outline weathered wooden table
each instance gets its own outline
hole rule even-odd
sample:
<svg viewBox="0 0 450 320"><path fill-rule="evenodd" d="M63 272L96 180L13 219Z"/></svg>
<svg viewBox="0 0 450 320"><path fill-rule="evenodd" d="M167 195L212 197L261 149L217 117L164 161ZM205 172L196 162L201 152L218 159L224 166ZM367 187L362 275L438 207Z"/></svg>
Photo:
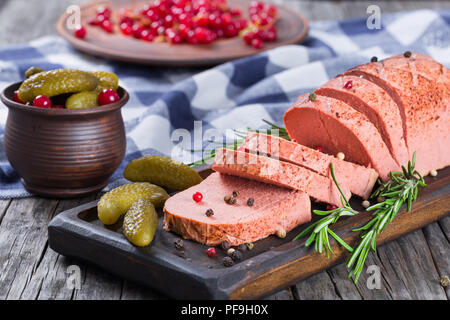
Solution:
<svg viewBox="0 0 450 320"><path fill-rule="evenodd" d="M48 248L47 235L47 224L53 216L67 209L92 201L95 197L61 201L38 198L0 201L0 299L168 299L161 294L106 273L98 268L63 257ZM380 267L382 279L380 289L368 289L366 282L368 275L363 273L357 286L347 279L347 271L344 265L340 265L316 275L296 285L272 295L267 299L441 299L445 300L450 298L450 287L442 287L439 281L441 276L450 275L450 217L448 216L439 221L380 247L376 254L370 253L366 263ZM55 33L54 26L59 16L69 5L83 1L77 0L48 0L44 2L37 0L1 0L0 8L0 45L29 41L41 36ZM353 2L339 1L305 1L285 0L277 2L284 2L300 11L311 20L352 18L366 15L366 9L369 4L378 4L383 12L387 12L423 8L443 8L450 9L450 1L357 1ZM67 279L72 269L68 266L79 266L82 276L80 290L67 285Z"/></svg>

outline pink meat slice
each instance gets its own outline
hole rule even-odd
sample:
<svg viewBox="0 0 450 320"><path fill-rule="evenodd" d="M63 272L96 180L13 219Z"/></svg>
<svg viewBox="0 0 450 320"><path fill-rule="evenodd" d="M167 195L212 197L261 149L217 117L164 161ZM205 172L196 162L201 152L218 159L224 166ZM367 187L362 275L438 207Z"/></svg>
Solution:
<svg viewBox="0 0 450 320"><path fill-rule="evenodd" d="M283 161L286 161L304 167L327 177L330 177L330 164L333 163L334 170L337 180L340 185L344 185L354 194L366 199L369 197L375 183L376 183L378 176L377 172L373 169L351 163L307 147L300 144L277 137L255 132L249 132L240 148L249 152L265 154Z"/></svg>
<svg viewBox="0 0 450 320"><path fill-rule="evenodd" d="M373 83L360 77L345 75L336 78L330 81L320 88L315 91L319 95L331 97L344 102L356 110L364 114L374 125L377 128L391 155L399 165L406 165L410 159L404 137L403 124L402 119L397 105L387 92ZM352 88L344 87L350 83Z"/></svg>
<svg viewBox="0 0 450 320"><path fill-rule="evenodd" d="M276 233L281 227L288 232L297 226L311 220L311 203L308 195L304 192L282 188L237 177L213 173L200 184L177 194L166 201L164 209L164 229L182 235L185 239L189 239L211 246L217 245L226 240L233 246L250 242L254 242ZM232 194L235 190L239 192L236 204L232 205L225 203L224 196ZM199 203L192 201L192 195L200 191L203 195L203 200ZM250 198L254 198L254 206L248 206L246 201ZM208 218L205 213L208 209L212 209L214 214Z"/></svg>
<svg viewBox="0 0 450 320"><path fill-rule="evenodd" d="M386 91L396 103L402 116L409 156L416 152L416 169L424 176L434 169L440 169L450 164L450 128L449 124L450 118L449 112L450 100L450 71L429 57L414 52L411 57L397 56L378 62L359 66L351 70L347 74L361 76L377 85Z"/></svg>
<svg viewBox="0 0 450 320"><path fill-rule="evenodd" d="M336 155L339 151L345 153L345 160L361 165L374 168L383 180L389 180L389 172L401 170L399 166L392 157L379 132L366 116L352 108L343 102L332 98L317 95L315 102L309 100L309 95L305 94L299 97L296 103L284 114L284 123L289 135L293 141L311 148L322 146L325 153Z"/></svg>
<svg viewBox="0 0 450 320"><path fill-rule="evenodd" d="M342 206L341 197L339 191L331 178L323 176L306 168L265 156L261 156L245 152L225 149L219 149L217 153L212 169L220 173L238 176L249 179L305 192L316 200L341 207ZM348 200L351 196L349 189L345 186L341 186L342 191Z"/></svg>

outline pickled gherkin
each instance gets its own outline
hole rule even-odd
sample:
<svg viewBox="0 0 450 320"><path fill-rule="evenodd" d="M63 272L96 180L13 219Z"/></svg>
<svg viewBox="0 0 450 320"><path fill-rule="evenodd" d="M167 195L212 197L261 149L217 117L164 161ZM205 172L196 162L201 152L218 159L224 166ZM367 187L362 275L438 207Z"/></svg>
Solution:
<svg viewBox="0 0 450 320"><path fill-rule="evenodd" d="M88 91L84 92L81 92L73 95L68 98L65 105L67 109L86 109L93 108L98 106L98 96L96 92L92 91Z"/></svg>
<svg viewBox="0 0 450 320"><path fill-rule="evenodd" d="M19 89L18 94L20 99L25 102L32 102L36 96L43 95L49 97L53 97L58 95L70 93L76 93L84 91L94 91L97 87L99 83L99 79L91 73L77 70L67 69L59 69L51 71L43 72L34 75L24 81Z"/></svg>
<svg viewBox="0 0 450 320"><path fill-rule="evenodd" d="M98 94L105 89L110 89L117 90L119 85L118 86L119 81L118 77L114 73L106 72L91 72L92 74L98 78L99 82L97 87L94 91Z"/></svg>
<svg viewBox="0 0 450 320"><path fill-rule="evenodd" d="M154 207L150 200L140 199L132 205L125 215L123 225L123 232L126 237L133 245L141 247L148 246L154 238L158 225L158 216Z"/></svg>
<svg viewBox="0 0 450 320"><path fill-rule="evenodd" d="M25 73L25 78L27 79L36 74L40 73L45 72L45 70L39 67L35 67L34 65L34 67L30 67Z"/></svg>
<svg viewBox="0 0 450 320"><path fill-rule="evenodd" d="M184 190L198 184L203 180L195 170L181 162L173 160L169 158L160 156L146 156L139 159L132 160L125 169L124 174L125 178L133 182L148 182L156 184L160 186L179 191Z"/></svg>
<svg viewBox="0 0 450 320"><path fill-rule="evenodd" d="M161 208L169 197L166 191L160 187L147 183L137 183L135 184L130 184L121 186L109 192L102 196L97 206L98 216L101 221L106 225L111 225L117 222L121 216L127 212L134 202L141 199L145 199L151 201L156 208Z"/></svg>

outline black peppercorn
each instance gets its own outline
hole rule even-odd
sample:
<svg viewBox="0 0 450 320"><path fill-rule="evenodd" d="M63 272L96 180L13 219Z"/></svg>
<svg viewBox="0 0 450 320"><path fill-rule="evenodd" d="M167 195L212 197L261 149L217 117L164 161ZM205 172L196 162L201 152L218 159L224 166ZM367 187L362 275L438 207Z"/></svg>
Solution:
<svg viewBox="0 0 450 320"><path fill-rule="evenodd" d="M316 95L315 93L311 93L309 96L309 100L311 101L315 101L317 96Z"/></svg>
<svg viewBox="0 0 450 320"><path fill-rule="evenodd" d="M404 54L404 57L409 58L411 57L412 53L410 51L406 51Z"/></svg>
<svg viewBox="0 0 450 320"><path fill-rule="evenodd" d="M378 60L379 59L375 56L371 58L371 62L377 62Z"/></svg>
<svg viewBox="0 0 450 320"><path fill-rule="evenodd" d="M233 191L232 193L232 197L237 198L239 196L239 192L237 191Z"/></svg>
<svg viewBox="0 0 450 320"><path fill-rule="evenodd" d="M237 250L236 250L232 253L231 257L233 261L238 262L236 261L241 261L243 258L243 256L241 252Z"/></svg>
<svg viewBox="0 0 450 320"><path fill-rule="evenodd" d="M207 217L210 217L214 215L214 211L212 209L208 209L205 214Z"/></svg>
<svg viewBox="0 0 450 320"><path fill-rule="evenodd" d="M254 199L253 198L249 198L247 201L247 205L249 206L253 206L254 204Z"/></svg>
<svg viewBox="0 0 450 320"><path fill-rule="evenodd" d="M237 201L235 197L231 197L228 202L228 204L232 205L236 204Z"/></svg>
<svg viewBox="0 0 450 320"><path fill-rule="evenodd" d="M227 256L223 258L222 261L223 265L226 267L230 267L234 265L234 263L233 259Z"/></svg>
<svg viewBox="0 0 450 320"><path fill-rule="evenodd" d="M242 244L238 246L237 249L242 252L248 251L246 250L248 249L247 246L245 244Z"/></svg>
<svg viewBox="0 0 450 320"><path fill-rule="evenodd" d="M174 244L176 249L179 250L183 248L184 248L184 243L182 239L178 239L176 240L175 240Z"/></svg>
<svg viewBox="0 0 450 320"><path fill-rule="evenodd" d="M226 250L230 249L230 244L229 242L225 240L225 241L222 242L221 245L220 245L223 250L228 251Z"/></svg>

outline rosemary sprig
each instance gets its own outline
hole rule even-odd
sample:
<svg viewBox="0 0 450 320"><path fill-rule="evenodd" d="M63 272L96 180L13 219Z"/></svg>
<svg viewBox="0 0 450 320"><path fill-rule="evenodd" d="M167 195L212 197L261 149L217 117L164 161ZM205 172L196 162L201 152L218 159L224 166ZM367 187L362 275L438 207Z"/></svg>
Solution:
<svg viewBox="0 0 450 320"><path fill-rule="evenodd" d="M418 187L425 187L426 185L424 180L420 173L415 170L415 163L416 153L414 153L412 161L408 161L408 168L402 167L402 172L391 172L390 175L391 180L381 184L377 190L371 196L371 198L383 197L385 200L366 209L368 211L374 211L372 215L373 217L366 225L352 231L363 231L361 235L361 241L353 252L346 265L350 269L349 274L349 278L354 276L354 282L357 283L361 272L370 249L376 252L376 238L386 227L393 220L403 204L407 203L407 210L411 211L412 202L416 200L418 192Z"/></svg>
<svg viewBox="0 0 450 320"><path fill-rule="evenodd" d="M312 233L305 243L305 247L309 247L313 242L315 243L314 247L315 251L321 253L325 250L328 258L330 257L330 253L334 254L331 248L329 240L329 234L340 244L350 252L354 251L349 245L330 229L330 225L336 223L341 217L348 216L353 216L359 213L353 209L352 209L348 201L342 191L335 176L333 165L334 164L330 163L330 170L333 180L342 196L341 200L344 207L327 211L313 210L314 214L325 217L319 220L307 228L295 237L293 240L297 240L305 236L310 232Z"/></svg>

